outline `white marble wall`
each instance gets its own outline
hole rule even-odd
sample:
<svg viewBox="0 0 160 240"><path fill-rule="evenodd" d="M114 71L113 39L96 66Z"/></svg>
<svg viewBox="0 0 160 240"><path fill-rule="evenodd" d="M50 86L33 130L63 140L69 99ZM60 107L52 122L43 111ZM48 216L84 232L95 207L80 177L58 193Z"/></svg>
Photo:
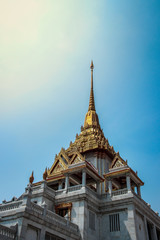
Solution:
<svg viewBox="0 0 160 240"><path fill-rule="evenodd" d="M117 212L111 212L107 214L102 214L100 218L100 240L136 240L135 226L134 219L133 211L130 209L126 210ZM118 231L110 232L110 228L109 215L112 214L116 214L119 213L120 225L120 231Z"/></svg>
<svg viewBox="0 0 160 240"><path fill-rule="evenodd" d="M147 238L146 234L147 234L145 229L145 225L144 218L142 215L137 212L136 212L135 216L136 224L137 238L139 240L146 240Z"/></svg>

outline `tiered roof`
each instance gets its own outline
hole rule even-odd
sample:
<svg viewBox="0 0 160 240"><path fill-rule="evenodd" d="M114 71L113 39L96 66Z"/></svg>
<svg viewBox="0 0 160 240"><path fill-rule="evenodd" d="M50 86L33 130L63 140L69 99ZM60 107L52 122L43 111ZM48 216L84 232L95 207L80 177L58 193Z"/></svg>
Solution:
<svg viewBox="0 0 160 240"><path fill-rule="evenodd" d="M115 154L115 152L113 146L110 146L108 141L105 137L103 131L100 126L98 116L96 112L94 99L93 80L93 72L94 66L92 61L90 66L91 70L91 86L89 104L88 112L87 112L85 117L84 126L81 127L81 133L78 135L77 133L74 143L71 142L69 147L66 151L69 156L73 154L71 153L75 151L75 150L81 152L79 153L84 153L88 151L95 150L105 150L113 158Z"/></svg>
<svg viewBox="0 0 160 240"><path fill-rule="evenodd" d="M85 152L104 152L109 155L112 161L110 168L111 171L104 177L109 177L109 175L113 175L118 171L116 170L123 171L128 169L132 169L127 165L127 161L125 161L120 157L119 152L116 153L113 147L109 145L108 139L105 138L103 131L100 126L98 116L96 112L95 104L94 100L93 79L93 72L94 66L92 61L90 66L91 72L91 86L89 102L89 107L85 117L84 126L82 125L80 135L76 134L76 138L74 142L70 142L69 148L65 150L63 147L58 155L56 155L55 160L51 168L46 171L44 175L47 181L50 181L56 179L64 178L64 173L71 170L75 164L84 163L83 165L89 168L93 168L93 173L95 170L92 165L90 167L85 159Z"/></svg>

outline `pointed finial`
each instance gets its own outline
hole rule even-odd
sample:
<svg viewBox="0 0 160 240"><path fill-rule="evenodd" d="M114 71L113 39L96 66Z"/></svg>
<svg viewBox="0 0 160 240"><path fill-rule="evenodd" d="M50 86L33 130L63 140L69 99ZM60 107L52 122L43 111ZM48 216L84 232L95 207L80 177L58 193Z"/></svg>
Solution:
<svg viewBox="0 0 160 240"><path fill-rule="evenodd" d="M34 172L32 170L32 173L29 179L29 183L32 184L34 180L34 175L33 174Z"/></svg>
<svg viewBox="0 0 160 240"><path fill-rule="evenodd" d="M90 69L93 70L94 69L93 60L91 62Z"/></svg>
<svg viewBox="0 0 160 240"><path fill-rule="evenodd" d="M43 174L43 180L47 180L46 179L48 175L47 171L47 167L46 166L45 172Z"/></svg>
<svg viewBox="0 0 160 240"><path fill-rule="evenodd" d="M95 111L94 95L93 88L93 70L94 68L93 61L91 61L90 70L91 68L91 86L90 95L89 106L88 111L91 110Z"/></svg>

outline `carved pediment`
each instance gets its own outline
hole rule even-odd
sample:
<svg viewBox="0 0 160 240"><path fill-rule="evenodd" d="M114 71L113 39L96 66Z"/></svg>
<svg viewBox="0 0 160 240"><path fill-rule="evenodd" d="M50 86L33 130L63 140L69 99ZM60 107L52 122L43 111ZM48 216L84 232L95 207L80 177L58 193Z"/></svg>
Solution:
<svg viewBox="0 0 160 240"><path fill-rule="evenodd" d="M68 163L64 158L62 155L63 154L58 154L60 155L56 156L55 160L52 166L49 171L48 176L53 175L62 171L63 170L67 169Z"/></svg>
<svg viewBox="0 0 160 240"><path fill-rule="evenodd" d="M114 158L112 162L111 168L113 168L122 167L127 165L127 162L122 159L119 155L118 153Z"/></svg>
<svg viewBox="0 0 160 240"><path fill-rule="evenodd" d="M76 156L74 160L73 159L72 164L76 164L77 163L82 162L82 161L79 156Z"/></svg>
<svg viewBox="0 0 160 240"><path fill-rule="evenodd" d="M65 151L66 150L62 148L59 154L59 157L63 160L65 164L68 164L69 160L69 158Z"/></svg>
<svg viewBox="0 0 160 240"><path fill-rule="evenodd" d="M84 157L78 152L75 152L73 156L72 157L71 162L70 160L70 164L74 164L79 163L84 161Z"/></svg>
<svg viewBox="0 0 160 240"><path fill-rule="evenodd" d="M117 160L115 164L114 163L114 168L116 167L120 167L125 165L121 162L123 161Z"/></svg>
<svg viewBox="0 0 160 240"><path fill-rule="evenodd" d="M58 162L52 172L52 173L56 173L61 171L65 169L64 168L60 162Z"/></svg>

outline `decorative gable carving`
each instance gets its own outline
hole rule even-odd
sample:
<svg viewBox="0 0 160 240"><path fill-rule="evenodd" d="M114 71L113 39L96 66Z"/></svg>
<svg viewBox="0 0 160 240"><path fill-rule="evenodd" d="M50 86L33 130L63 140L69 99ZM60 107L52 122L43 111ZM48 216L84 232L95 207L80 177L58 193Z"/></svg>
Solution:
<svg viewBox="0 0 160 240"><path fill-rule="evenodd" d="M83 156L77 151L76 151L72 157L70 163L71 164L75 164L81 162L83 162L85 160Z"/></svg>
<svg viewBox="0 0 160 240"><path fill-rule="evenodd" d="M61 171L65 169L64 168L61 164L62 163L58 162L52 172L52 173L56 173Z"/></svg>
<svg viewBox="0 0 160 240"><path fill-rule="evenodd" d="M124 165L122 162L123 161L117 160L114 166L114 168L117 167L125 166Z"/></svg>
<svg viewBox="0 0 160 240"><path fill-rule="evenodd" d="M66 165L67 163L68 165L69 159L69 158L67 154L66 153L64 148L62 148L59 154L59 155Z"/></svg>
<svg viewBox="0 0 160 240"><path fill-rule="evenodd" d="M73 159L72 164L76 164L77 163L82 162L82 159L78 156L76 156L74 160Z"/></svg>
<svg viewBox="0 0 160 240"><path fill-rule="evenodd" d="M55 160L53 164L48 173L48 177L61 172L63 170L67 169L68 165L69 159L64 149L61 149L60 154L59 152L58 157L56 154Z"/></svg>
<svg viewBox="0 0 160 240"><path fill-rule="evenodd" d="M117 153L112 162L111 167L112 168L122 167L127 165L127 162L122 159L119 154L120 153Z"/></svg>

